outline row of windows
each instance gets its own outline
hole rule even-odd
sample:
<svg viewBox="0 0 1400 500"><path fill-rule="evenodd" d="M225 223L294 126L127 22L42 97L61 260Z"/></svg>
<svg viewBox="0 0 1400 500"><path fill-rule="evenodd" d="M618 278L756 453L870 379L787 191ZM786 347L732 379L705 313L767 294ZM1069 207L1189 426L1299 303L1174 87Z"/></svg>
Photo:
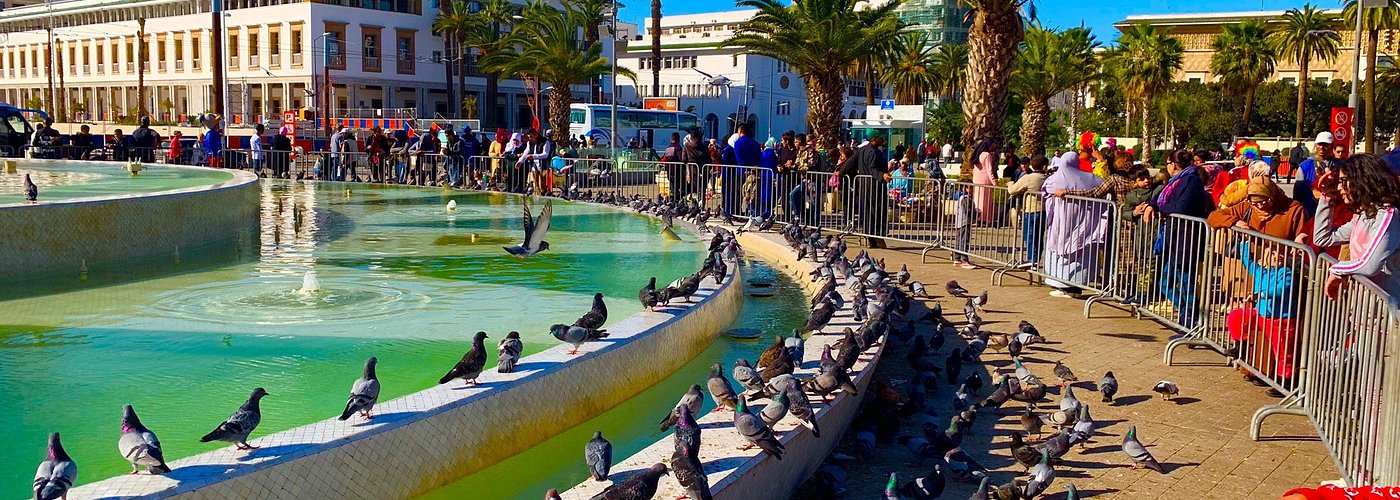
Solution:
<svg viewBox="0 0 1400 500"><path fill-rule="evenodd" d="M697 67L698 60L698 56L673 56L669 57L664 57L660 59L660 67L664 69L681 68L692 68ZM654 58L638 58L638 68L645 70L653 69L656 64Z"/></svg>
<svg viewBox="0 0 1400 500"><path fill-rule="evenodd" d="M204 71L203 56L210 49L205 43L210 40L208 29L184 33L146 33L146 44L138 43L136 35L117 39L98 39L85 43L59 40L55 42L54 64L60 68L67 67L69 75L134 74L137 59L145 59L143 71ZM248 68L282 68L283 40L281 29L269 27L257 32L231 28L227 48L230 68L238 69L246 53ZM47 47L40 44L15 47L0 47L0 74L9 77L34 77L46 75L46 63L49 56ZM286 62L293 68L302 67L303 29L299 24L289 29L290 60Z"/></svg>

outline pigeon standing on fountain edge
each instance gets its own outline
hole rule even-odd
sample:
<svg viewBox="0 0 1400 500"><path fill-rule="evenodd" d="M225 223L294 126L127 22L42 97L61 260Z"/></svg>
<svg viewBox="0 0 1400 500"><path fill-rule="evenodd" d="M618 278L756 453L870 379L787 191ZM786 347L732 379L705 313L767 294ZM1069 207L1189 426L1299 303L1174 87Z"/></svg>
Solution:
<svg viewBox="0 0 1400 500"><path fill-rule="evenodd" d="M348 420L350 416L358 412L367 420L372 419L372 410L377 400L380 390L380 382L377 377L376 373L377 357L371 357L366 362L362 376L354 382L343 413L338 419L342 421Z"/></svg>
<svg viewBox="0 0 1400 500"><path fill-rule="evenodd" d="M132 464L132 474L137 474L139 466L144 466L153 474L171 472L163 457L163 450L159 441L155 434L143 425L131 405L124 405L121 425L121 433L118 444L119 450L125 459Z"/></svg>
<svg viewBox="0 0 1400 500"><path fill-rule="evenodd" d="M475 384L477 378L484 369L487 355L484 345L484 339L489 338L485 332L479 331L474 336L472 348L439 380L439 384L444 384L454 379L460 378L467 384Z"/></svg>
<svg viewBox="0 0 1400 500"><path fill-rule="evenodd" d="M34 500L56 500L60 498L66 498L68 491L76 480L77 474L77 465L62 446L59 432L50 433L47 448L47 459L39 464L33 483Z"/></svg>
<svg viewBox="0 0 1400 500"><path fill-rule="evenodd" d="M590 329L600 329L605 323L608 316L608 311L604 302L602 293L595 293L590 311L586 313L575 322L573 326L578 326Z"/></svg>
<svg viewBox="0 0 1400 500"><path fill-rule="evenodd" d="M532 216L528 203L524 204L523 223L525 238L520 244L512 247L503 247L507 252L518 257L523 258L532 256L548 249L550 244L543 239L549 228L552 215L552 202L547 200L537 222Z"/></svg>
<svg viewBox="0 0 1400 500"><path fill-rule="evenodd" d="M603 438L601 431L595 431L593 438L585 445L585 460L594 481L604 481L608 479L612 462L612 446L610 442Z"/></svg>
<svg viewBox="0 0 1400 500"><path fill-rule="evenodd" d="M246 442L250 434L257 427L261 420L260 401L263 397L269 395L264 388L259 387L254 389L245 403L226 420L220 424L212 431L201 438L201 442L222 441L234 443L237 449L244 450L257 449Z"/></svg>
<svg viewBox="0 0 1400 500"><path fill-rule="evenodd" d="M25 201L33 202L37 201L37 196L38 192L37 185L33 183L30 177L30 174L26 173L24 178L25 196Z"/></svg>
<svg viewBox="0 0 1400 500"><path fill-rule="evenodd" d="M698 384L693 384L690 388L680 399L669 414L660 422L660 432L666 432L679 421L681 417L682 407L684 407L692 414L698 413L702 406L703 402L703 394Z"/></svg>
<svg viewBox="0 0 1400 500"><path fill-rule="evenodd" d="M498 373L511 373L515 371L516 365L521 357L523 349L523 342L521 341L519 332L515 331L510 331L507 336L498 343Z"/></svg>

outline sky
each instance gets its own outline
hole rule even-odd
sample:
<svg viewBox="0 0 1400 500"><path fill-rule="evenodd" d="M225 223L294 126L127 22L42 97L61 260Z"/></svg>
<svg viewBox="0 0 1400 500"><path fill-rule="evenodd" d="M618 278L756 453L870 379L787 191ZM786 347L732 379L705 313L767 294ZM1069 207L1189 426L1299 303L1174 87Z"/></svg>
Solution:
<svg viewBox="0 0 1400 500"><path fill-rule="evenodd" d="M1117 37L1117 32L1112 25L1130 15L1151 14L1174 14L1208 12L1230 12L1266 10L1284 10L1302 6L1305 2L1301 0L1249 0L1241 1L1219 0L1191 0L1183 1L1149 0L1040 0L1035 2L1038 17L1044 25L1051 27L1069 27L1085 24L1107 45ZM663 15L673 15L731 10L736 9L730 0L662 0ZM622 21L642 24L650 14L650 2L646 0L621 0L624 6L620 17ZM1336 0L1315 0L1318 8L1337 8L1341 3Z"/></svg>

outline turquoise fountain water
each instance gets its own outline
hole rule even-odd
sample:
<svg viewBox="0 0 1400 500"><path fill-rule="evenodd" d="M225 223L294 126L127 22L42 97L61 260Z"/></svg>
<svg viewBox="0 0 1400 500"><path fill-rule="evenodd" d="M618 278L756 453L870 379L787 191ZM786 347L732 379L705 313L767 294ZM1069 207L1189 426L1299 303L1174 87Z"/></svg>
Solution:
<svg viewBox="0 0 1400 500"><path fill-rule="evenodd" d="M0 497L25 496L48 431L62 431L66 447L81 466L80 484L130 471L115 449L122 404L134 404L144 423L158 433L170 459L218 448L197 440L238 406L254 386L267 388L263 422L256 434L270 433L338 415L350 385L366 358L377 355L385 400L428 387L469 347L470 335L481 329L497 340L512 329L521 332L527 355L557 343L546 331L549 324L571 322L588 309L593 292L606 294L612 319L626 317L641 309L634 296L650 275L665 283L695 270L705 255L693 235L673 243L658 236L658 222L602 207L555 201L549 251L531 260L515 259L500 249L520 238L521 199L502 195L354 185L264 182L261 225L255 237L238 246L186 251L157 261L90 270L90 278L52 277L0 288L0 391L9 401L0 418L0 462L13 465L0 473ZM304 290L307 273L313 272L320 289ZM448 200L457 200L456 211L446 210Z"/></svg>
<svg viewBox="0 0 1400 500"><path fill-rule="evenodd" d="M0 173L0 205L24 202L23 175L28 174L39 189L41 202L110 196L131 195L173 190L215 184L235 178L230 172L209 169L170 167L152 164L134 176L116 163L93 164L88 162L40 162L22 161L19 165L16 173Z"/></svg>

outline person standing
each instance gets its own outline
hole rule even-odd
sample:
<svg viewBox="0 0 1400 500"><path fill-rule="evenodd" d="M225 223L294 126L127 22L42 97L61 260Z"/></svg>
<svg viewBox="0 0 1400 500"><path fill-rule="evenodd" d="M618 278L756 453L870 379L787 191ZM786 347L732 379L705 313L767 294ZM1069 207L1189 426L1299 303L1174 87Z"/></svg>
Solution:
<svg viewBox="0 0 1400 500"><path fill-rule="evenodd" d="M449 129L445 135L446 140L441 149L441 153L444 158L447 177L447 186L455 188L460 186L462 169L464 142L457 134Z"/></svg>
<svg viewBox="0 0 1400 500"><path fill-rule="evenodd" d="M505 128L498 128L488 149L488 156L490 157L489 172L492 184L502 182L501 174L502 176L501 166L503 157L509 144L510 135L507 133ZM479 172L473 175L482 173Z"/></svg>
<svg viewBox="0 0 1400 500"><path fill-rule="evenodd" d="M671 196L679 199L681 195L685 166L682 161L683 146L679 132L672 132L669 145L662 154L660 167L665 170Z"/></svg>
<svg viewBox="0 0 1400 500"><path fill-rule="evenodd" d="M524 166L523 171L528 171L531 179L531 194L540 195L547 189L549 174L552 160L556 153L553 141L541 135L537 129L528 129L526 137L527 141L519 160Z"/></svg>
<svg viewBox="0 0 1400 500"><path fill-rule="evenodd" d="M1289 150L1288 157L1287 179L1291 182L1298 171L1302 162L1307 159L1308 153L1303 141L1299 141L1295 146Z"/></svg>
<svg viewBox="0 0 1400 500"><path fill-rule="evenodd" d="M1162 218L1152 249L1160 265L1158 284L1162 294L1167 298L1176 314L1177 325L1187 330L1194 329L1200 319L1196 294L1201 256L1206 238L1205 232L1194 225L1166 217L1173 214L1201 218L1206 217L1213 203L1205 188L1200 167L1192 163L1192 154L1184 150L1178 150L1171 155L1167 164L1167 173L1171 176L1155 199L1142 209L1142 217L1147 220ZM1176 334L1171 339L1181 338L1184 334Z"/></svg>
<svg viewBox="0 0 1400 500"><path fill-rule="evenodd" d="M685 163L684 177L681 182L682 187L679 194L682 198L694 194L697 202L703 202L704 197L700 187L702 174L712 162L708 149L702 145L703 138L699 129L694 129L686 137L681 159Z"/></svg>
<svg viewBox="0 0 1400 500"><path fill-rule="evenodd" d="M1336 168L1336 159L1333 154L1332 145L1334 139L1331 133L1325 131L1318 134L1315 141L1315 157L1305 159L1298 164L1299 180L1294 184L1293 198L1302 204L1309 213L1315 213L1319 201L1313 192L1313 187L1319 176L1332 171Z"/></svg>
<svg viewBox="0 0 1400 500"><path fill-rule="evenodd" d="M891 176L887 169L883 148L885 141L884 137L877 135L870 138L866 144L856 149L841 167L843 178L841 183L849 185L844 189L851 190L854 209L860 221L862 230L867 237L867 245L871 248L887 248L883 237L886 233L886 215L885 203L887 196L888 186ZM867 177L857 179L857 175Z"/></svg>
<svg viewBox="0 0 1400 500"><path fill-rule="evenodd" d="M737 133L730 137L729 145L722 154L728 160L725 164L746 167L757 167L762 157L762 149L759 143L752 138L752 126L748 123L741 123L738 128ZM732 215L739 214L742 208L742 195L740 187L744 177L743 169L731 169L722 172L722 179L723 207L724 211Z"/></svg>
<svg viewBox="0 0 1400 500"><path fill-rule="evenodd" d="M278 131L280 132L271 138L271 160L274 170L274 175L279 178L290 178L291 157L292 143L291 130L285 126Z"/></svg>
<svg viewBox="0 0 1400 500"><path fill-rule="evenodd" d="M263 136L265 132L265 127L261 122L255 125L255 132L249 139L251 166L255 174L261 175L262 171L265 166L266 152L265 140Z"/></svg>
<svg viewBox="0 0 1400 500"><path fill-rule="evenodd" d="M974 165L972 181L974 185L973 189L974 203L978 212L978 219L983 225L990 226L995 224L998 215L994 206L995 202L994 191L996 173L995 169L996 153L995 148L988 148L977 156L978 160Z"/></svg>
<svg viewBox="0 0 1400 500"><path fill-rule="evenodd" d="M90 131L89 125L84 124L80 126L80 131L72 136L70 140L71 152L71 158L81 160L90 160L91 152L94 148L94 138Z"/></svg>
<svg viewBox="0 0 1400 500"><path fill-rule="evenodd" d="M154 163L155 150L159 145L161 141L158 132L150 128L150 120L149 116L142 116L139 121L139 127L131 134L134 150L134 155L138 161L145 163Z"/></svg>
<svg viewBox="0 0 1400 500"><path fill-rule="evenodd" d="M805 169L799 170L797 159L798 151L795 142L795 132L790 130L783 133L779 142L774 149L775 166L777 185L777 193L784 196L790 193L798 184ZM786 207L786 215L790 221L795 214L790 211L791 207Z"/></svg>
<svg viewBox="0 0 1400 500"><path fill-rule="evenodd" d="M458 180L452 183L454 187L460 187L466 184L466 180L464 174L469 177L473 174L479 174L479 172L465 173L472 170L467 168L472 160L472 158L483 154L482 145L476 134L471 127L464 125L463 129L460 134L461 144L460 160L457 164L458 171L455 178Z"/></svg>
<svg viewBox="0 0 1400 500"><path fill-rule="evenodd" d="M1044 219L1042 190L1046 177L1045 171L1049 161L1043 156L1036 156L1029 162L1029 171L1009 186L1008 193L1014 198L1019 197L1022 201L1022 237L1027 250L1026 261L1017 267L1032 268L1039 264L1044 243Z"/></svg>
<svg viewBox="0 0 1400 500"><path fill-rule="evenodd" d="M1066 192L1082 192L1092 190L1100 186L1105 180L1095 175L1072 167L1078 160L1077 155L1070 154L1061 160L1062 165L1045 180L1042 188L1045 195L1045 248L1044 261L1047 285L1056 288L1050 295L1058 297L1069 297L1079 295L1082 285L1092 284L1103 276L1103 270L1099 266L1098 254L1104 250L1104 243L1108 240L1107 208L1105 205L1073 202L1054 195Z"/></svg>
<svg viewBox="0 0 1400 500"><path fill-rule="evenodd" d="M1313 235L1316 245L1331 246L1350 243L1349 258L1331 266L1324 289L1329 297L1337 298L1345 286L1345 279L1355 276L1369 277L1383 289L1390 298L1400 297L1400 223L1395 220L1400 214L1400 180L1380 157L1370 154L1357 154L1349 161L1342 164L1337 172L1328 174L1318 183L1336 186L1323 192L1335 192L1336 196L1325 194L1320 197L1314 222ZM1341 224L1334 216L1334 205L1339 202L1352 207L1356 215L1349 221ZM1359 321L1364 318L1352 318Z"/></svg>
<svg viewBox="0 0 1400 500"><path fill-rule="evenodd" d="M328 179L334 181L343 181L344 177L343 166L341 162L340 154L342 145L342 136L347 129L342 128L340 131L332 133L328 139L328 146L329 155L327 156L328 172Z"/></svg>
<svg viewBox="0 0 1400 500"><path fill-rule="evenodd" d="M222 157L223 141L220 129L221 118L218 114L208 113L200 117L200 122L206 129L202 137L202 151L204 155L205 164L212 168L222 168L223 164ZM158 136L153 130L149 132L158 140ZM148 120L143 116L143 120Z"/></svg>

